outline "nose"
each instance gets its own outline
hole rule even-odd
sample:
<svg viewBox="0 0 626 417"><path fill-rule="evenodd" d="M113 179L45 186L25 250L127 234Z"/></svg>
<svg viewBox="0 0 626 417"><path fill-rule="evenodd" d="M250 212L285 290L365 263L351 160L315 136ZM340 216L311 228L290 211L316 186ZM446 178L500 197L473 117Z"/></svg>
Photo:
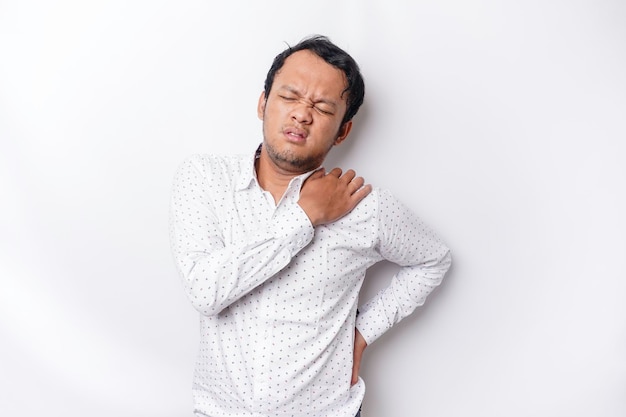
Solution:
<svg viewBox="0 0 626 417"><path fill-rule="evenodd" d="M291 116L293 120L301 124L307 124L311 123L312 119L312 107L308 104L304 103L300 103L294 107L291 113Z"/></svg>

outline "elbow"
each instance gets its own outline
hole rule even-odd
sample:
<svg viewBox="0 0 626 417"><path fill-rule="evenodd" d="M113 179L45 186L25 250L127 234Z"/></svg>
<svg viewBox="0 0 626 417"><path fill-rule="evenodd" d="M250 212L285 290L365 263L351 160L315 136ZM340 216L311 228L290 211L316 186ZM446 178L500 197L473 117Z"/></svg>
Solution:
<svg viewBox="0 0 626 417"><path fill-rule="evenodd" d="M439 285L449 270L452 264L452 258L450 250L446 248L446 251L441 258L440 258L436 267L436 274L438 277L438 283Z"/></svg>
<svg viewBox="0 0 626 417"><path fill-rule="evenodd" d="M221 302L214 294L210 296L211 292L208 288L194 288L186 287L186 294L193 308L201 314L205 316L213 316L217 315L227 307L227 303Z"/></svg>
<svg viewBox="0 0 626 417"><path fill-rule="evenodd" d="M441 266L443 270L443 274L447 273L449 270L452 264L452 257L450 249L447 249L444 255L441 260Z"/></svg>
<svg viewBox="0 0 626 417"><path fill-rule="evenodd" d="M434 287L440 285L451 266L452 262L452 258L450 249L446 248L440 254L424 264L423 274L423 278L429 282Z"/></svg>
<svg viewBox="0 0 626 417"><path fill-rule="evenodd" d="M203 273L205 271L198 271L197 262L190 262L186 264L181 263L179 267L179 273L181 277L186 295L193 308L201 314L205 316L213 316L219 314L226 306L224 302L220 300L220 294L216 286L217 278Z"/></svg>
<svg viewBox="0 0 626 417"><path fill-rule="evenodd" d="M225 307L215 302L207 301L206 299L197 297L189 293L188 297L194 309L204 316L215 316L219 314Z"/></svg>
<svg viewBox="0 0 626 417"><path fill-rule="evenodd" d="M201 314L205 316L213 316L218 314L226 307L226 303L220 300L217 289L210 285L200 285L200 282L192 276L188 276L184 281L185 287L185 293L193 308Z"/></svg>

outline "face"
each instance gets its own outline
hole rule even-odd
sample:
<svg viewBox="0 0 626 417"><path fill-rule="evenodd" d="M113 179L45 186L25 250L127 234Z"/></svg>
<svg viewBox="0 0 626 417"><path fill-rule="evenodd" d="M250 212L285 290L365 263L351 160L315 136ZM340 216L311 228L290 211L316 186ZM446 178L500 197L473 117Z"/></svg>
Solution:
<svg viewBox="0 0 626 417"><path fill-rule="evenodd" d="M277 168L292 173L303 173L319 167L332 147L342 142L347 136L352 126L352 122L341 123L346 111L346 101L342 94L346 86L346 79L342 71L332 66L310 51L305 50L294 53L286 59L283 66L276 75L268 96L261 95L258 106L258 116L263 122L264 142L262 156L266 155Z"/></svg>

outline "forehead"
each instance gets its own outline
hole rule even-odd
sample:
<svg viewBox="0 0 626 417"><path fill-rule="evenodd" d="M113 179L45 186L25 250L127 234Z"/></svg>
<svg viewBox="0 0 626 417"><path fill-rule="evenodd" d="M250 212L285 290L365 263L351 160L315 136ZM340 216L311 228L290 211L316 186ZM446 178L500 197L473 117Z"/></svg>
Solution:
<svg viewBox="0 0 626 417"><path fill-rule="evenodd" d="M334 98L342 98L342 94L347 86L347 81L343 71L329 64L312 52L305 50L301 50L294 53L287 58L283 66L276 75L275 82L277 88L292 87L306 94L322 95Z"/></svg>

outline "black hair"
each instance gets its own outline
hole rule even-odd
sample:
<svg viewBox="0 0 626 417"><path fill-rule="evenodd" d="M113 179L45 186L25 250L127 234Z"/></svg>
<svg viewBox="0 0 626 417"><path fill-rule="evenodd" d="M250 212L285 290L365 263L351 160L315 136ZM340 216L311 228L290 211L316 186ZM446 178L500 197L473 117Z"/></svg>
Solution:
<svg viewBox="0 0 626 417"><path fill-rule="evenodd" d="M267 100L276 75L283 66L286 59L295 52L303 50L308 50L314 53L329 64L339 69L345 74L347 81L347 86L342 94L347 93L347 107L346 112L341 125L350 120L355 116L363 102L364 96L364 81L359 68L355 60L346 52L331 42L326 36L314 35L301 41L293 47L290 46L275 57L273 62L267 74L264 85L265 97Z"/></svg>

